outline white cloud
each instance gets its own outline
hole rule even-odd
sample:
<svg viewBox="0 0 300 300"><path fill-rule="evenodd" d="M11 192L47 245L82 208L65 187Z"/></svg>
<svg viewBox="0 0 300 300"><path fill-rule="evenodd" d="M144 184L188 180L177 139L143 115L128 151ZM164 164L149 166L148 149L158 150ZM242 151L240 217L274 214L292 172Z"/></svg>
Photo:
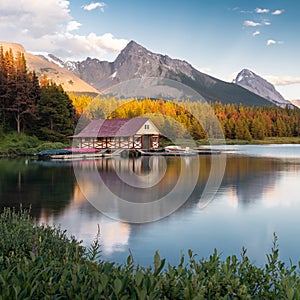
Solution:
<svg viewBox="0 0 300 300"><path fill-rule="evenodd" d="M82 6L83 9L89 11L93 10L99 7L103 13L104 11L104 7L107 5L103 2L91 2L90 4Z"/></svg>
<svg viewBox="0 0 300 300"><path fill-rule="evenodd" d="M246 27L252 27L263 26L267 26L271 25L270 21L266 20L265 20L261 22L256 22L249 20L245 20L247 21L244 21L243 25Z"/></svg>
<svg viewBox="0 0 300 300"><path fill-rule="evenodd" d="M252 14L253 12L254 11L246 10L240 10L239 12L243 14Z"/></svg>
<svg viewBox="0 0 300 300"><path fill-rule="evenodd" d="M269 13L270 10L268 9L257 8L256 7L255 12L261 14L265 13Z"/></svg>
<svg viewBox="0 0 300 300"><path fill-rule="evenodd" d="M282 9L280 10L278 9L274 11L273 10L272 15L280 15L285 11Z"/></svg>
<svg viewBox="0 0 300 300"><path fill-rule="evenodd" d="M49 0L45 1L29 0L0 0L0 26L1 40L9 42L16 42L21 44L29 51L43 51L52 53L60 56L65 59L83 59L88 56L103 59L114 59L117 51L125 47L128 42L127 40L114 37L112 33L97 34L92 32L82 35L77 31L83 26L73 18L69 9L70 1L60 0ZM77 30L76 34L73 32Z"/></svg>
<svg viewBox="0 0 300 300"><path fill-rule="evenodd" d="M270 40L267 40L267 44L268 46L271 45L275 44L278 42L272 39L268 39Z"/></svg>
<svg viewBox="0 0 300 300"><path fill-rule="evenodd" d="M114 37L111 33L106 33L100 36L94 33L90 33L90 34L86 36L69 34L63 35L61 39L56 40L57 45L61 45L61 49L65 43L72 45L72 50L78 54L82 56L95 56L100 53L101 54L107 50L114 51L119 51L123 49L127 45L128 41L124 39L118 39Z"/></svg>
<svg viewBox="0 0 300 300"><path fill-rule="evenodd" d="M267 43L267 46L278 44L283 44L283 41L277 41L272 39L268 39L270 40L267 40L266 45Z"/></svg>
<svg viewBox="0 0 300 300"><path fill-rule="evenodd" d="M261 23L254 22L254 21L247 20L245 21L244 21L243 25L247 27L252 27L261 26Z"/></svg>
<svg viewBox="0 0 300 300"><path fill-rule="evenodd" d="M251 34L254 36L260 35L260 31L256 31Z"/></svg>
<svg viewBox="0 0 300 300"><path fill-rule="evenodd" d="M264 76L265 79L275 85L284 86L284 85L299 84L300 82L300 77L284 76Z"/></svg>
<svg viewBox="0 0 300 300"><path fill-rule="evenodd" d="M252 14L253 12L254 11L247 10L243 10L239 7L235 7L233 8L229 8L230 11L238 11L240 13L248 14Z"/></svg>
<svg viewBox="0 0 300 300"><path fill-rule="evenodd" d="M83 35L75 34L69 32L67 33L63 33L50 36L51 35L46 35L41 39L39 41L39 47L30 50L40 51L51 52L65 59L72 60L81 60L87 57L97 57L97 58L110 60L114 58L114 53L119 52L127 45L128 41L124 39L118 39L114 37L111 33L106 33L102 35L98 35L94 33L91 33L87 35Z"/></svg>
<svg viewBox="0 0 300 300"><path fill-rule="evenodd" d="M70 21L67 25L66 31L68 32L76 30L80 29L79 28L82 24L76 21Z"/></svg>
<svg viewBox="0 0 300 300"><path fill-rule="evenodd" d="M62 23L66 23L72 20L72 18L69 12L69 1L59 0L48 0L43 2L31 0L1 0L0 7L0 30L1 34L10 38L21 31L21 29L28 29L29 35L38 38L49 33L53 34L60 30L60 26Z"/></svg>

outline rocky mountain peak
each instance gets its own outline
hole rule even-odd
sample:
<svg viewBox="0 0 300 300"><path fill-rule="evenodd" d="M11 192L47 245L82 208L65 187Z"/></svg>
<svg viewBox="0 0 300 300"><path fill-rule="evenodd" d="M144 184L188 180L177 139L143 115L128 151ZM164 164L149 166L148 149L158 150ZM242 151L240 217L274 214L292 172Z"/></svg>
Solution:
<svg viewBox="0 0 300 300"><path fill-rule="evenodd" d="M237 76L235 80L234 79L234 83L237 83L243 81L247 79L247 80L254 79L258 76L250 70L248 69L243 69Z"/></svg>
<svg viewBox="0 0 300 300"><path fill-rule="evenodd" d="M147 49L139 44L133 40L131 40L125 47L122 51L148 51Z"/></svg>
<svg viewBox="0 0 300 300"><path fill-rule="evenodd" d="M149 51L145 48L134 41L132 40L127 44L125 48L121 51L116 60L120 59L124 57L129 58L129 57L136 58L140 56L146 55Z"/></svg>
<svg viewBox="0 0 300 300"><path fill-rule="evenodd" d="M286 105L290 105L290 102L284 99L284 98L275 88L272 84L252 71L248 69L243 69L236 77L233 81L233 83L234 83L245 88L254 93L270 101L275 104L283 107Z"/></svg>

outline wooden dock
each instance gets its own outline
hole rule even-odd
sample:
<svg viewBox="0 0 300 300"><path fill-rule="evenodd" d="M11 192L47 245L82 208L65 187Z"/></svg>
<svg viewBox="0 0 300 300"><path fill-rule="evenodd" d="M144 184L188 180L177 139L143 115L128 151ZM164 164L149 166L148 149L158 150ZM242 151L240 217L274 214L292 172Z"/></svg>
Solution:
<svg viewBox="0 0 300 300"><path fill-rule="evenodd" d="M221 154L221 151L202 150L198 150L182 151L147 151L139 150L142 156L186 156L208 155L216 155Z"/></svg>
<svg viewBox="0 0 300 300"><path fill-rule="evenodd" d="M178 151L166 152L148 152L140 151L142 156L195 156L198 154L194 152L182 152Z"/></svg>
<svg viewBox="0 0 300 300"><path fill-rule="evenodd" d="M124 158L132 158L140 156L166 156L170 157L174 156L181 157L185 157L201 155L214 155L221 154L221 151L215 151L203 149L190 149L187 151L166 151L162 149L158 151L150 151L131 149L132 150L124 149L118 149L110 151L104 150L99 151L95 152L73 152L63 149L59 150L48 150L33 154L40 160L54 160L58 161L67 160L67 161L74 160L81 160L96 159L104 157L116 157L120 156Z"/></svg>
<svg viewBox="0 0 300 300"><path fill-rule="evenodd" d="M60 150L62 151L56 151L52 153L51 150L47 151L43 151L38 153L33 154L40 160L55 160L59 161L64 160L81 160L92 159L96 159L104 157L113 157L120 156L124 150L122 149L118 149L114 151L111 151L103 150L96 152L74 152L66 151Z"/></svg>

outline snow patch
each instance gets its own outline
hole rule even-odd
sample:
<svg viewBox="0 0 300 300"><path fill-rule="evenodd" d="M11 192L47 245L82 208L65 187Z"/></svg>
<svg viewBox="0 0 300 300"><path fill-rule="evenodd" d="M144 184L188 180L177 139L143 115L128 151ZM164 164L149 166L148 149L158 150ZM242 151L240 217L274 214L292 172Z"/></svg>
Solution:
<svg viewBox="0 0 300 300"><path fill-rule="evenodd" d="M68 60L65 64L65 65L69 71L73 71L76 70L76 63L69 61Z"/></svg>
<svg viewBox="0 0 300 300"><path fill-rule="evenodd" d="M34 55L38 56L46 60L51 63L53 63L57 65L62 68L64 68L64 60L63 62L62 58L55 56L46 52L36 52L32 51L28 53L30 53Z"/></svg>
<svg viewBox="0 0 300 300"><path fill-rule="evenodd" d="M241 75L239 75L237 81L238 82L240 82L245 78Z"/></svg>
<svg viewBox="0 0 300 300"><path fill-rule="evenodd" d="M116 71L110 76L112 79L116 77L117 73L117 71Z"/></svg>

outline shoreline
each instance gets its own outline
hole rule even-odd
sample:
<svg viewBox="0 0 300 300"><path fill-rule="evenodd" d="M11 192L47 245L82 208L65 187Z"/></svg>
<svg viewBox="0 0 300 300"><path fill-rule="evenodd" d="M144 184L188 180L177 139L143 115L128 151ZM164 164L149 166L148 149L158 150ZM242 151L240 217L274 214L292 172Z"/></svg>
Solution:
<svg viewBox="0 0 300 300"><path fill-rule="evenodd" d="M271 138L273 139L259 140L255 140L251 141L241 140L235 141L237 140L228 140L224 143L220 141L213 141L211 144L207 141L200 141L202 142L197 141L197 143L194 147L190 147L196 149L202 146L223 146L221 145L227 146L225 145L232 146L236 146L251 145L255 146L272 145L300 145L300 138L296 138L292 141L290 138L278 140ZM0 159L11 159L25 157L33 157L33 155L29 153L18 153L0 152ZM179 145L189 146L190 142L189 140L189 143L185 143L183 142ZM0 145L0 150L2 150L1 147Z"/></svg>
<svg viewBox="0 0 300 300"><path fill-rule="evenodd" d="M67 146L66 144L54 142L40 141L33 137L19 136L17 137L22 137L21 140L16 139L15 135L8 136L7 134L6 139L0 139L0 158L11 158L28 157L32 156L31 153L38 152L42 150L50 150ZM293 144L295 145L300 144L300 137L268 137L262 140L250 140L226 139L224 144L224 139L215 140L211 140L211 144L208 140L202 140L180 139L174 140L173 144L180 145L192 148L195 148L203 146L209 146L210 144L216 146L221 145L228 145L232 146L237 145L272 145ZM12 137L9 141L7 141L7 137ZM29 141L34 138L34 142Z"/></svg>

